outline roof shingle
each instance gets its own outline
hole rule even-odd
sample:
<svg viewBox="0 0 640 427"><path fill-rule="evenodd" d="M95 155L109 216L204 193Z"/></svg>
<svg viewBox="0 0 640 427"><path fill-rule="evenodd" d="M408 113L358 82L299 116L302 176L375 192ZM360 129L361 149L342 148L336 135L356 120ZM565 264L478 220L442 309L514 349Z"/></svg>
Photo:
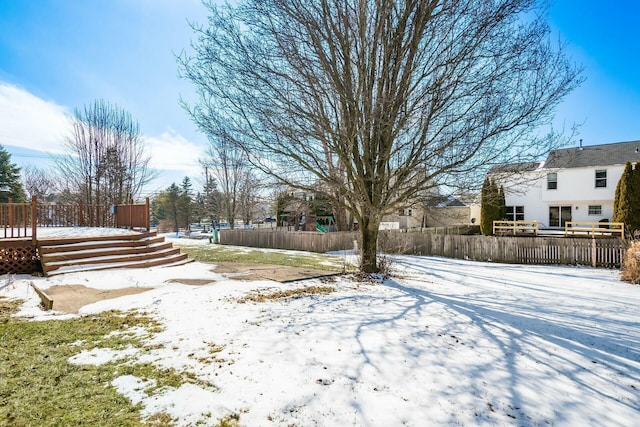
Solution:
<svg viewBox="0 0 640 427"><path fill-rule="evenodd" d="M622 165L629 161L634 162L640 161L640 141L625 142L560 149L551 151L544 165L545 168L570 168L600 166Z"/></svg>

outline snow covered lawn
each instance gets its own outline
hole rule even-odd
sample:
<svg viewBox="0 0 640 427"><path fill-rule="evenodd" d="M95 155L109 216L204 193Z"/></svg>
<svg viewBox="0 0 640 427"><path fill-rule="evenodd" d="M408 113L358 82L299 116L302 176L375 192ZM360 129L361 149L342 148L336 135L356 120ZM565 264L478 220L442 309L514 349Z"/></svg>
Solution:
<svg viewBox="0 0 640 427"><path fill-rule="evenodd" d="M80 283L101 289L132 286L153 287L151 291L85 306L80 313L92 313L109 309L142 309L161 321L165 329L153 337L154 351L137 354L137 360L194 373L203 385L188 384L149 397L140 392L144 379L124 375L111 385L142 405L146 414L164 411L178 419L178 425L194 425L201 420L205 425L230 414L239 414L241 425L357 426L494 425L535 426L633 426L640 420L640 287L620 282L618 271L573 267L545 267L492 264L430 257L394 256L396 277L381 283L361 283L345 277L330 282L317 280L286 284L230 280L201 262L179 267L67 274L47 279L24 276L0 279L0 294L29 299L22 313L44 320L56 316L37 312L37 298L27 285L30 280L43 289L55 285ZM263 293L312 285L335 287L334 293L293 299L238 303L239 299L258 289ZM212 279L211 285L193 287L168 281L177 278ZM73 363L96 363L103 358L99 350L73 357ZM124 357L109 351L108 358Z"/></svg>

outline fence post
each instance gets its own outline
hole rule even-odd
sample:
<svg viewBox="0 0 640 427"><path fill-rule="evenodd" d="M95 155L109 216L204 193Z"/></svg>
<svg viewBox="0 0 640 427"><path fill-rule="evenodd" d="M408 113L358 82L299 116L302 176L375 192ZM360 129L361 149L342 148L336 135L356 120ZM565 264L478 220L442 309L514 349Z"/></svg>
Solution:
<svg viewBox="0 0 640 427"><path fill-rule="evenodd" d="M596 267L597 265L597 252L596 241L595 237L592 237L592 267Z"/></svg>
<svg viewBox="0 0 640 427"><path fill-rule="evenodd" d="M37 196L33 194L31 204L31 212L32 242L33 246L35 246L37 242Z"/></svg>
<svg viewBox="0 0 640 427"><path fill-rule="evenodd" d="M14 215L12 203L12 199L10 196L8 199L9 219L9 225L11 229L11 238L15 237L14 236Z"/></svg>
<svg viewBox="0 0 640 427"><path fill-rule="evenodd" d="M145 221L146 231L149 232L150 230L150 205L148 196L145 200L146 209L145 210Z"/></svg>

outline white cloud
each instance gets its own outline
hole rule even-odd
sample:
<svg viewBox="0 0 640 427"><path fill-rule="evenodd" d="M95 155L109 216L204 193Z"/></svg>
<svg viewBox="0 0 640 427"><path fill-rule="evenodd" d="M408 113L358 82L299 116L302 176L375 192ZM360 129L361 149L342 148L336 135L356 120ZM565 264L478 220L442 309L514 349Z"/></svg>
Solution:
<svg viewBox="0 0 640 427"><path fill-rule="evenodd" d="M172 129L169 129L158 136L147 136L145 140L148 152L151 156L150 167L158 172L157 177L150 182L148 186L148 191L152 193L166 189L171 183L175 183L179 184L185 176L190 177L194 185L198 186L198 179L202 174L202 169L199 163L199 159L203 156L204 148L190 141Z"/></svg>
<svg viewBox="0 0 640 427"><path fill-rule="evenodd" d="M146 136L145 141L149 152L151 156L151 167L158 170L165 170L184 171L189 176L196 176L200 174L201 170L199 164L199 160L203 154L203 147L192 142L176 132L172 129L169 129L158 136Z"/></svg>
<svg viewBox="0 0 640 427"><path fill-rule="evenodd" d="M69 132L69 113L65 107L41 99L27 91L17 87L0 82L0 144L19 147L51 153L63 153L63 139Z"/></svg>
<svg viewBox="0 0 640 427"><path fill-rule="evenodd" d="M62 154L66 152L63 143L64 138L70 134L70 114L66 107L44 100L25 90L15 86L0 82L0 145L24 148L50 154ZM195 179L201 175L199 159L203 154L204 147L190 141L173 129L169 128L157 136L143 135L147 148L147 152L151 156L150 167L159 173L149 186L154 189L163 189L173 182L179 183L185 175ZM34 159L30 156L24 163L33 163ZM21 157L16 157L16 162L20 163Z"/></svg>

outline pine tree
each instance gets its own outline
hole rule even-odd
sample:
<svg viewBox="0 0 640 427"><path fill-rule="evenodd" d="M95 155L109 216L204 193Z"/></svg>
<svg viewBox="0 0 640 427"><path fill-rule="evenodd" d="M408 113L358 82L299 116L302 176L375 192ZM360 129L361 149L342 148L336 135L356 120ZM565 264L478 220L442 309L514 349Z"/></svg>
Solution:
<svg viewBox="0 0 640 427"><path fill-rule="evenodd" d="M640 231L640 162L637 162L631 176L630 182L627 187L628 199L630 203L630 210L628 230L632 233Z"/></svg>
<svg viewBox="0 0 640 427"><path fill-rule="evenodd" d="M0 203L7 203L10 197L14 203L25 203L25 194L20 179L20 168L16 165L11 163L11 157L1 144L0 147Z"/></svg>
<svg viewBox="0 0 640 427"><path fill-rule="evenodd" d="M489 177L486 177L481 190L481 232L485 235L491 235L493 232L493 222L496 218L495 201L495 195L494 191L495 185Z"/></svg>
<svg viewBox="0 0 640 427"><path fill-rule="evenodd" d="M631 198L632 194L633 177L634 173L631 162L627 162L624 170L615 190L613 222L625 223L625 229L630 230L632 223L632 202Z"/></svg>
<svg viewBox="0 0 640 427"><path fill-rule="evenodd" d="M506 199L505 194L504 187L501 185L499 189L498 206L499 212L498 219L506 219Z"/></svg>

